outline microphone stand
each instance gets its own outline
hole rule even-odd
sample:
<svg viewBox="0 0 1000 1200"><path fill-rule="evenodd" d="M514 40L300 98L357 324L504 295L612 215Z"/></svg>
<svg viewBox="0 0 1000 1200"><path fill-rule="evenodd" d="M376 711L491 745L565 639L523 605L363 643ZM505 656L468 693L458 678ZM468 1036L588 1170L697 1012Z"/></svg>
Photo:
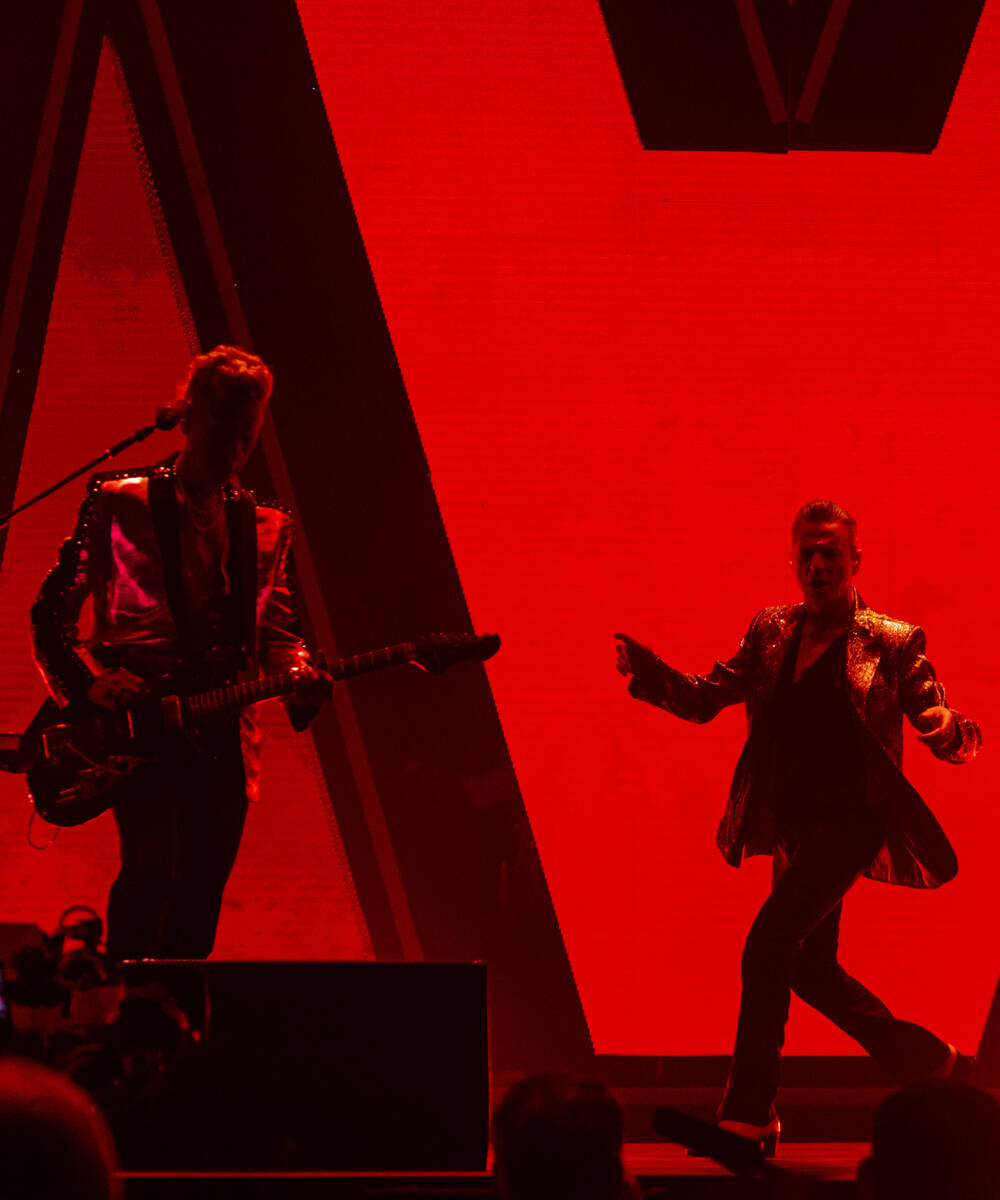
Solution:
<svg viewBox="0 0 1000 1200"><path fill-rule="evenodd" d="M46 488L12 510L0 519L0 532L4 531L15 517L103 462L122 453L133 445L146 439L157 430L171 430L178 422L181 416L169 409L163 409L158 412L154 423L144 426L62 479Z"/></svg>

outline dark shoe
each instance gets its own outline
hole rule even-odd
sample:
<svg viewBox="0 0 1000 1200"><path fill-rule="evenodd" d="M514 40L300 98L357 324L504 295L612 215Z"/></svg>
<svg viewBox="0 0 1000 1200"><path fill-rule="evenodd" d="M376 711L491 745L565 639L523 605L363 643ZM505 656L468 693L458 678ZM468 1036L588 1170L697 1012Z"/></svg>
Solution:
<svg viewBox="0 0 1000 1200"><path fill-rule="evenodd" d="M930 1078L947 1079L963 1083L975 1084L977 1064L975 1057L962 1054L953 1044L947 1044L948 1053L944 1062L930 1074Z"/></svg>
<svg viewBox="0 0 1000 1200"><path fill-rule="evenodd" d="M766 1157L773 1157L776 1151L781 1129L780 1121L772 1107L767 1124L760 1125L729 1119L718 1119L715 1128L738 1137L754 1145ZM726 1161L729 1157L720 1146L713 1151L708 1151L707 1156L723 1162L732 1169L731 1165ZM706 1157L706 1151L702 1148L693 1148L689 1146L688 1154L697 1157Z"/></svg>
<svg viewBox="0 0 1000 1200"><path fill-rule="evenodd" d="M956 1063L950 1078L957 1082L965 1083L977 1086L977 1078L978 1066L977 1059L973 1056L969 1056L959 1053Z"/></svg>
<svg viewBox="0 0 1000 1200"><path fill-rule="evenodd" d="M771 1157L775 1155L780 1135L781 1124L779 1119L772 1109L770 1121L764 1125L753 1124L734 1120L724 1119L718 1121L718 1128L734 1134L747 1140L756 1143L765 1157Z"/></svg>

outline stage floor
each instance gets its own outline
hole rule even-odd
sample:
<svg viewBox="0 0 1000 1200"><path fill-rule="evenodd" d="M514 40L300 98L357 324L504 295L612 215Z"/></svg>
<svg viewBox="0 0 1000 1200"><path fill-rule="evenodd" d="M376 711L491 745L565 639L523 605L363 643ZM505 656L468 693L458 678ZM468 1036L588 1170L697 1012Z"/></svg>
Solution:
<svg viewBox="0 0 1000 1200"><path fill-rule="evenodd" d="M166 1196L188 1198L202 1197L315 1195L383 1198L477 1197L491 1194L489 1169L479 1172L296 1172L280 1173L200 1172L194 1173L124 1172L129 1200ZM682 1147L667 1143L627 1143L624 1154L625 1165L644 1191L670 1185L672 1196L720 1196L729 1194L725 1180L737 1180L713 1161L689 1156ZM829 1186L832 1193L842 1193L856 1175L858 1163L868 1152L868 1145L860 1142L805 1142L781 1145L774 1163L789 1172L808 1176Z"/></svg>
<svg viewBox="0 0 1000 1200"><path fill-rule="evenodd" d="M855 1178L859 1162L869 1153L869 1144L857 1142L791 1142L780 1145L773 1161L783 1169L825 1180L851 1180ZM689 1156L683 1148L669 1143L642 1143L628 1143L625 1149L624 1158L628 1171L640 1181L681 1176L723 1176L729 1173L711 1160Z"/></svg>

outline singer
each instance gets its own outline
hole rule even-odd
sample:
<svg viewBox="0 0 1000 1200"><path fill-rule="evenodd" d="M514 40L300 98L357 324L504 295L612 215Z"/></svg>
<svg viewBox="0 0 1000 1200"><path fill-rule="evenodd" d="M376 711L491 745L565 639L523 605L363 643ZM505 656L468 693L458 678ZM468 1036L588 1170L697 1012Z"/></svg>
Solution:
<svg viewBox="0 0 1000 1200"><path fill-rule="evenodd" d="M967 1078L972 1061L922 1027L894 1017L882 1003L836 961L842 899L860 876L913 887L935 887L954 877L958 863L943 831L901 771L903 715L920 730L919 739L938 759L959 764L977 753L981 739L977 724L952 709L927 657L923 630L867 609L853 585L862 560L852 516L830 500L805 504L793 520L791 565L803 593L803 604L767 608L756 614L736 654L704 676L684 674L668 666L651 649L620 633L617 669L631 678L629 693L691 722L708 722L726 705L745 703L750 728L716 840L727 862L738 867L744 854L773 855L773 889L749 931L742 959L742 996L734 1052L719 1124L774 1151L781 1125L773 1108L791 989L854 1038L901 1084L933 1075Z"/></svg>
<svg viewBox="0 0 1000 1200"><path fill-rule="evenodd" d="M179 423L186 439L183 451L150 468L101 473L92 479L72 536L64 543L31 611L36 662L57 702L84 699L109 710L128 708L165 674L191 689L213 685L235 672L297 670L296 690L286 706L294 729L304 730L332 689L332 678L311 660L299 632L291 585L291 521L279 508L259 503L237 483L260 431L274 380L259 357L227 345L194 358L173 405L156 416L161 429ZM109 954L115 959L148 957L203 958L212 950L223 892L238 850L248 803L256 794L259 736L252 706L217 726L200 744L202 752L143 767L128 781L129 792L114 810L120 839L121 869L110 890L107 918ZM81 631L85 600L90 611L90 629Z"/></svg>

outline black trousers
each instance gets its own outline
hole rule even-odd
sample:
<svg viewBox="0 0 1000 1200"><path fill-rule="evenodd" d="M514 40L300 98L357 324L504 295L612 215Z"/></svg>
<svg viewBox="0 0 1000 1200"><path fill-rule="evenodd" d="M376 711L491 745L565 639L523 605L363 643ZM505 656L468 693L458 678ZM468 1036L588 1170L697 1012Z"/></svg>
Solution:
<svg viewBox="0 0 1000 1200"><path fill-rule="evenodd" d="M237 729L232 729L216 743L212 753L192 761L174 758L154 767L144 767L129 783L128 792L114 809L120 837L121 869L110 890L107 917L108 952L112 958L205 958L212 951L223 892L237 854L247 811L244 770Z"/></svg>
<svg viewBox="0 0 1000 1200"><path fill-rule="evenodd" d="M774 853L773 890L758 914L747 937L741 965L742 997L734 1052L721 1117L766 1125L778 1086L779 1062L792 991L857 1041L900 1085L927 1076L947 1060L948 1045L919 1025L897 1019L881 1001L841 967L836 957L843 897L876 856L885 835L885 814L869 809L812 826L790 845L781 843Z"/></svg>

